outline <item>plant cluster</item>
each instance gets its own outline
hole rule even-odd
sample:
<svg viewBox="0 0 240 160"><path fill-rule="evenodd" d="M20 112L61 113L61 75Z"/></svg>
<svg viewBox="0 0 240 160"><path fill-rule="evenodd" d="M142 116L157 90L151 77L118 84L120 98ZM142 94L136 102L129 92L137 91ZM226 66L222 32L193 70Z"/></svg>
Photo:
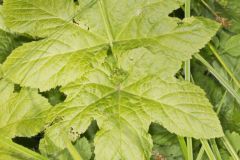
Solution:
<svg viewBox="0 0 240 160"><path fill-rule="evenodd" d="M240 150L240 13L240 3L236 0L95 0L3 0L0 10L0 160L151 160L206 160L239 160Z"/></svg>

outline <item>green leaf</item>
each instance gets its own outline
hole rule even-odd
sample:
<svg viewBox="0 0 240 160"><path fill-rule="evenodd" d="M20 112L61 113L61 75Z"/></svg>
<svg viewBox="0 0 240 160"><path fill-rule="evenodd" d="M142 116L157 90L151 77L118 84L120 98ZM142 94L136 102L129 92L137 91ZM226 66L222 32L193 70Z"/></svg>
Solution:
<svg viewBox="0 0 240 160"><path fill-rule="evenodd" d="M222 8L219 9L220 12L226 19L227 17L230 23L230 25L229 29L234 32L236 33L240 33L240 12L239 10L240 4L238 0L226 0L223 2L222 2L219 0L221 5L222 5Z"/></svg>
<svg viewBox="0 0 240 160"><path fill-rule="evenodd" d="M3 11L2 6L1 4L0 6L0 29L5 30L7 29L4 23L3 13L2 9Z"/></svg>
<svg viewBox="0 0 240 160"><path fill-rule="evenodd" d="M240 152L240 135L238 133L234 132L227 131L226 133L225 133L228 138L228 139L232 145L236 152Z"/></svg>
<svg viewBox="0 0 240 160"><path fill-rule="evenodd" d="M46 97L51 105L55 106L55 105L64 101L66 97L64 94L65 93L60 92L60 87L56 87L58 88L54 88L48 91L40 93L45 97Z"/></svg>
<svg viewBox="0 0 240 160"><path fill-rule="evenodd" d="M191 17L183 20L167 16L182 4L177 0L153 0L149 1L141 0L130 0L119 1L115 0L79 1L78 10L76 16L67 11L62 11L61 5L74 4L65 0L60 2L55 0L51 1L51 5L43 3L39 0L29 2L25 0L7 0L4 4L8 27L19 32L25 32L34 36L46 36L47 38L37 42L26 44L13 51L3 66L4 76L16 83L35 88L39 88L43 91L58 86L63 86L62 90L67 96L66 102L56 105L48 118L54 122L46 131L44 141L53 143L59 149L64 149L65 145L62 137L67 134L70 140L74 141L79 138L81 133L85 132L92 120L96 120L100 129L94 140L96 159L103 160L120 159L131 160L135 159L141 160L150 158L153 145L148 129L151 122L157 122L171 132L183 136L199 138L210 138L219 137L223 135L219 121L204 93L200 88L188 82L177 80L174 76L181 67L183 61L187 60L207 43L219 28L218 24L208 19ZM47 27L51 32L51 27L59 24L59 18L45 15L49 8L56 13L67 15L66 17L73 17L72 21L61 21L61 25L66 24L61 28L54 28L58 34L45 32ZM18 18L20 22L13 23ZM29 14L34 11L34 16ZM43 18L42 22L39 17Z"/></svg>
<svg viewBox="0 0 240 160"><path fill-rule="evenodd" d="M33 136L43 130L46 122L45 120L47 115L46 114L50 107L46 99L45 99L38 94L37 90L34 90L26 88L22 88L19 93L14 92L14 85L2 79L0 82L0 110L1 108L0 117L0 135L11 138L18 136L23 137L21 136L28 137Z"/></svg>
<svg viewBox="0 0 240 160"><path fill-rule="evenodd" d="M42 154L46 156L50 159L66 160L72 160L72 158L67 149L60 149L52 143L49 139L45 138L44 139L40 141L40 150ZM91 156L92 156L91 147L87 139L85 138L80 138L75 142L74 146L83 159L84 160L90 160Z"/></svg>
<svg viewBox="0 0 240 160"><path fill-rule="evenodd" d="M217 106L218 104L221 100L224 94L224 90L218 81L211 76L206 67L205 67L197 61L196 60L192 60L191 67L192 65L191 71L195 84L199 85L202 89L204 89L207 94L207 96L212 104L214 105L212 106ZM208 59L210 59L210 57L205 58Z"/></svg>
<svg viewBox="0 0 240 160"><path fill-rule="evenodd" d="M19 46L23 43L25 42L29 42L30 40L30 38L29 37L25 37L20 35L18 35L9 31L5 25L3 17L2 5L0 5L0 42L1 40L0 47L0 63L3 63L7 57L12 51L14 49Z"/></svg>
<svg viewBox="0 0 240 160"><path fill-rule="evenodd" d="M158 62L158 55L154 55L141 49L141 52L132 51L134 54L125 55L121 62L120 67L127 70L119 70L107 67L99 68L85 74L83 78L63 88L63 90L68 96L65 102L57 107L53 114L62 117L63 121L50 128L46 133L55 143L59 143L59 138L55 135L59 135L59 129L64 126L68 128L72 128L72 130L69 129L69 135L73 140L81 133L85 131L93 119L97 120L100 130L97 134L95 140L95 153L98 159L109 159L118 158L141 159L141 157L149 158L152 145L151 138L147 133L150 123L155 121L161 124L170 131L179 135L200 138L209 138L222 136L221 128L216 115L213 111L209 102L205 97L205 93L199 88L187 82L179 81L171 77L165 81L160 76L161 70L157 73L148 74L151 70L156 69L153 59ZM138 59L131 63L125 63L130 61L133 55ZM115 79L116 75L121 75L121 79ZM150 66L144 69L143 66ZM140 56L135 53L143 54ZM128 73L127 78L125 72Z"/></svg>
<svg viewBox="0 0 240 160"><path fill-rule="evenodd" d="M46 160L48 159L35 152L22 146L15 143L10 140L5 138L5 137L0 136L0 160Z"/></svg>
<svg viewBox="0 0 240 160"><path fill-rule="evenodd" d="M152 124L150 127L149 131L152 136L153 140L154 147L153 148L153 154L152 158L155 159L156 159L161 156L164 157L169 160L182 160L183 158L182 152L178 142L177 136L168 132L167 130L160 126L156 124Z"/></svg>
<svg viewBox="0 0 240 160"><path fill-rule="evenodd" d="M123 18L122 23L127 23L120 32L119 25L116 29L116 33L112 33L110 37L103 33L99 27L106 29L103 31L110 33L111 26L106 27L107 23L103 20L106 15L102 13L101 23L92 18L101 15L101 11L106 10L97 2L92 2L91 7L84 8L79 15L83 16L86 14L89 22L89 30L77 25L71 24L70 28L66 27L63 32L67 34L60 33L55 34L44 40L27 44L15 50L7 60L3 67L5 73L5 77L24 86L28 86L42 90L47 90L55 87L59 85L64 85L77 79L85 72L95 67L96 64L101 63L106 56L108 52L126 52L130 49L142 47L147 48L151 52L161 54L162 62L162 69L167 71L163 74L173 75L180 68L181 62L190 58L192 54L198 51L208 41L218 28L217 24L202 18L193 18L185 19L182 23L179 19L167 17L167 13L176 8L180 3L175 0L168 1L167 3L161 0L158 0L154 3L146 4L147 2L139 0L140 10L138 5L134 10L130 10L131 8L125 6L128 2L120 2L126 10L121 11L115 13L114 10L108 10L113 19ZM15 2L13 8L11 5L16 0L7 0L5 4L7 16L12 16L13 12L7 13L8 7L14 9ZM129 11L129 18L119 16ZM110 1L106 1L107 5L111 5L116 6ZM23 13L29 14L28 9L24 8ZM113 20L112 26L118 26L117 22ZM87 5L85 1L81 1L83 6ZM57 4L54 8L61 10ZM37 12L34 17L43 13ZM16 1L19 3L24 3L24 1ZM14 12L14 17L19 15ZM161 53L166 53L172 56L170 56ZM80 20L85 21L84 17ZM158 10L162 10L159 14ZM95 15L87 15L91 13ZM180 26L177 22L181 22Z"/></svg>
<svg viewBox="0 0 240 160"><path fill-rule="evenodd" d="M26 0L5 0L3 9L4 15L6 15L5 19L5 23L7 27L9 27L12 31L20 33L28 33L33 36L44 37L49 35L56 30L61 29L64 25L64 28L71 24L73 24L72 19L75 14L75 8L73 0L64 0L60 1L56 0L50 1L46 4L44 0L36 0L32 1Z"/></svg>
<svg viewBox="0 0 240 160"><path fill-rule="evenodd" d="M220 116L221 123L224 129L227 129L231 131L231 132L233 131L239 133L240 133L240 109L239 104L231 95L227 94L223 100L222 108L220 114L219 118Z"/></svg>
<svg viewBox="0 0 240 160"><path fill-rule="evenodd" d="M11 52L13 49L15 45L15 36L10 33L4 31L0 29L0 41L1 39L0 48L0 63L3 63L4 61Z"/></svg>
<svg viewBox="0 0 240 160"><path fill-rule="evenodd" d="M224 47L225 51L226 52L230 54L232 56L236 57L240 57L240 34L237 35L233 36L226 42L226 43Z"/></svg>
<svg viewBox="0 0 240 160"><path fill-rule="evenodd" d="M91 154L91 147L87 139L86 138L82 138L80 139L77 141L76 141L75 145L74 145L79 153L83 159L84 160L90 160L92 152Z"/></svg>
<svg viewBox="0 0 240 160"><path fill-rule="evenodd" d="M28 42L32 39L28 37L26 37L12 33L4 31L0 29L0 41L1 39L0 48L0 63L3 63L12 51L16 48L22 44L26 42Z"/></svg>

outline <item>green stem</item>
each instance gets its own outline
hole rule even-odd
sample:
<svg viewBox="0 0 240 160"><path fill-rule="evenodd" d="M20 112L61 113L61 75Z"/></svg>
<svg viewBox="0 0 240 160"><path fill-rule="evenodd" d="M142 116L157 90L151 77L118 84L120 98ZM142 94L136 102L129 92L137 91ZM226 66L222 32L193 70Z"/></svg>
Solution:
<svg viewBox="0 0 240 160"><path fill-rule="evenodd" d="M197 156L197 160L201 160L204 154L204 149L205 151L204 145L202 145L199 152ZM194 80L192 76L191 75L191 79L194 85ZM203 140L206 141L207 145L209 145L207 141L208 140ZM192 156L193 158L193 155Z"/></svg>
<svg viewBox="0 0 240 160"><path fill-rule="evenodd" d="M26 156L30 158L31 156L31 159L38 160L47 160L47 158L29 149L15 143L10 140L5 138L5 137L0 136L0 144L3 144L4 147L5 145L7 149L8 147L12 150L10 151L14 151L18 153Z"/></svg>
<svg viewBox="0 0 240 160"><path fill-rule="evenodd" d="M84 160L82 158L76 149L72 144L71 141L67 140L65 140L66 146L70 154L74 160Z"/></svg>
<svg viewBox="0 0 240 160"><path fill-rule="evenodd" d="M240 105L240 97L238 93L237 93L235 89L233 89L231 85L208 63L202 56L198 54L194 57L197 59L205 65L212 74L226 89L237 101ZM224 62L219 55L215 49L211 44L210 46L209 46L212 51L218 60L222 65L224 68L235 82L238 86L239 84L239 82L238 81L232 73L225 64ZM220 138L221 140L224 144L228 151L231 155L234 160L239 160L239 158L236 152L233 148L229 141L228 140L226 136ZM217 112L218 115L222 107L223 103L223 99L226 95L226 91L219 105Z"/></svg>
<svg viewBox="0 0 240 160"><path fill-rule="evenodd" d="M185 76L185 80L190 82L191 80L191 64L189 59L188 61L186 61L184 66ZM187 140L187 159L189 160L193 160L193 156L192 143L192 138L188 137ZM185 3L185 18L187 18L191 16L191 0L186 0Z"/></svg>
<svg viewBox="0 0 240 160"><path fill-rule="evenodd" d="M70 141L68 142L67 143L67 148L69 152L74 160L84 160L82 158L76 149L72 144Z"/></svg>
<svg viewBox="0 0 240 160"><path fill-rule="evenodd" d="M229 141L226 136L225 136L221 138L222 141L230 154L234 160L240 160L239 156L238 155L234 149Z"/></svg>
<svg viewBox="0 0 240 160"><path fill-rule="evenodd" d="M192 142L192 138L189 138L188 136L187 141L187 148L188 152L187 150L188 156L188 160L193 160L193 155Z"/></svg>
<svg viewBox="0 0 240 160"><path fill-rule="evenodd" d="M220 139L224 144L231 156L234 160L239 160L239 157L233 148L228 139L225 135L224 137L220 138ZM223 105L223 99L226 97L226 93L228 92L225 91L224 95L221 100L218 106L217 114L219 114Z"/></svg>
<svg viewBox="0 0 240 160"><path fill-rule="evenodd" d="M203 0L201 0L201 1L206 8L215 16L217 16L217 15L213 9Z"/></svg>
<svg viewBox="0 0 240 160"><path fill-rule="evenodd" d="M209 160L216 160L215 156L212 151L211 148L208 143L207 140L203 139L201 139L201 142L204 149L208 156Z"/></svg>
<svg viewBox="0 0 240 160"><path fill-rule="evenodd" d="M186 143L184 137L178 136L178 140L182 151L183 153L184 159L187 160L188 155Z"/></svg>
<svg viewBox="0 0 240 160"><path fill-rule="evenodd" d="M194 56L196 57L195 58L200 61L203 65L205 65L206 68L207 66L208 71L212 73L212 74L226 89L236 100L240 105L240 96L236 90L234 89L233 88L226 79L221 76L206 60L199 54L198 54Z"/></svg>
<svg viewBox="0 0 240 160"><path fill-rule="evenodd" d="M219 114L221 109L223 105L224 99L226 96L227 91L225 91L224 95L221 99L219 105L218 103L217 112L217 116ZM204 153L204 149L202 145L201 147L196 160L201 160L203 156Z"/></svg>
<svg viewBox="0 0 240 160"><path fill-rule="evenodd" d="M237 79L233 73L225 63L218 52L213 45L209 43L208 45L210 49L214 55L220 63L225 70L229 75L233 81L234 81L238 88L239 90L240 86L240 83L238 79Z"/></svg>
<svg viewBox="0 0 240 160"><path fill-rule="evenodd" d="M69 139L66 133L64 132L62 132L62 137L67 149L72 157L73 159L74 160L83 160L83 159L79 153L73 145L72 143Z"/></svg>
<svg viewBox="0 0 240 160"><path fill-rule="evenodd" d="M218 160L222 160L221 155L220 153L215 139L211 139L210 142L212 149L217 159Z"/></svg>
<svg viewBox="0 0 240 160"><path fill-rule="evenodd" d="M185 18L190 17L191 13L191 0L185 0L185 10L184 8L185 14Z"/></svg>
<svg viewBox="0 0 240 160"><path fill-rule="evenodd" d="M191 79L191 71L190 66L191 68L190 60L189 60L187 61L186 61L184 66L185 76L185 80L190 81Z"/></svg>
<svg viewBox="0 0 240 160"><path fill-rule="evenodd" d="M203 156L205 152L204 153L204 148L205 147L201 146L200 150L197 156L196 160L202 160Z"/></svg>
<svg viewBox="0 0 240 160"><path fill-rule="evenodd" d="M209 43L208 45L210 49L217 59L222 66L234 82L237 86L239 90L240 87L240 84L238 79L237 79L233 73L226 64L223 60L218 52L213 45ZM230 154L234 160L239 160L239 158L235 150L234 149L226 136L225 136L221 138L221 140L224 144ZM218 112L219 113L221 108L222 107L219 107Z"/></svg>
<svg viewBox="0 0 240 160"><path fill-rule="evenodd" d="M223 106L224 100L227 94L227 91L225 91L223 96L220 101L221 102L217 105L216 109L217 107L217 111L216 112L218 116Z"/></svg>

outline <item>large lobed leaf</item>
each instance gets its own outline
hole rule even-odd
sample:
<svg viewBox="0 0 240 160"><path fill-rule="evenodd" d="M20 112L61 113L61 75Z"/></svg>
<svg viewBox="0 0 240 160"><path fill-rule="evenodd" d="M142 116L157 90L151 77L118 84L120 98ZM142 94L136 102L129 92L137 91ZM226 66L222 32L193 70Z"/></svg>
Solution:
<svg viewBox="0 0 240 160"><path fill-rule="evenodd" d="M79 5L79 14L75 19L88 26L87 28L79 24L75 24L71 21L63 21L62 28L58 29L50 35L48 33L48 38L38 42L33 42L25 45L15 50L8 59L4 65L5 77L24 86L28 86L45 90L74 81L86 71L92 68L100 62L101 64L109 51L111 45L114 52L125 52L129 49L143 47L148 49L154 53L158 53L161 59L158 63L162 63L162 70L166 70L166 76L175 74L183 61L190 58L192 54L198 51L210 38L214 34L218 27L211 21L200 18L193 18L185 19L182 23L179 19L167 17L168 14L179 6L179 1L173 0L166 2L162 0L145 1L139 0L139 2L131 1L122 1L120 5L116 5L118 1L106 1L106 6L104 7L101 1L81 1ZM44 4L40 5L40 0L34 1L22 0L24 1L7 0L4 5L6 17L6 22L10 28L14 30L16 26L22 27L15 23L19 21L24 24L21 20L23 15L26 23L30 28L26 32L33 35L32 32L39 33L37 36L42 36L40 31L36 32L36 27L31 27L31 24L40 23L43 29L53 23L57 23L56 20L48 16L47 23L42 22L42 13L47 9ZM53 5L55 13L64 13L59 4ZM34 10L34 21L31 21L32 14L29 10ZM31 7L25 6L26 2L32 3ZM115 6L122 7L116 11ZM38 8L32 9L32 6L37 6ZM59 3L56 0L50 3ZM20 8L20 14L16 14ZM16 31L22 31L19 27ZM38 11L39 7L43 12ZM104 28L108 23L108 28ZM107 18L109 22L105 22Z"/></svg>
<svg viewBox="0 0 240 160"><path fill-rule="evenodd" d="M30 150L12 142L11 139L18 136L21 137L29 137L34 136L40 132L44 130L45 126L47 123L46 119L47 113L51 107L45 98L41 97L36 89L21 88L19 92L15 91L15 87L13 83L11 83L6 80L1 78L2 77L1 68L1 64L0 66L0 126L0 160L22 160L31 159L33 160L40 159L44 160L45 158L38 154Z"/></svg>
<svg viewBox="0 0 240 160"><path fill-rule="evenodd" d="M34 136L44 129L44 127L46 124L46 112L50 107L46 99L42 97L38 94L37 90L34 90L26 88L22 88L20 93L14 92L14 85L2 79L0 82L0 111L1 109L0 116L0 135L11 138L16 137L14 136L27 137Z"/></svg>
<svg viewBox="0 0 240 160"><path fill-rule="evenodd" d="M2 10L2 5L0 5L0 29L1 29L5 30L6 28L5 24L4 23L3 15Z"/></svg>
<svg viewBox="0 0 240 160"><path fill-rule="evenodd" d="M207 43L220 27L215 22L202 18L187 18L183 20L169 17L169 13L178 8L183 1L177 0L125 0L121 1L115 0L86 0L80 1L78 6L71 1L65 0L52 0L49 5L40 0L5 0L4 7L7 26L17 32L23 32L32 35L46 38L40 41L26 44L13 51L3 66L4 76L16 83L34 88L38 88L43 91L60 85L64 86L62 91L68 95L65 103L57 105L50 114L50 119L54 120L53 124L46 132L41 144L47 144L47 141L53 142L57 148L64 149L64 143L61 138L67 130L70 138L75 141L88 127L93 119L97 120L100 129L95 138L95 149L96 159L104 160L117 159L139 159L149 159L151 155L152 143L151 137L148 133L148 129L151 122L156 122L162 125L170 131L179 135L200 138L210 138L219 137L223 135L219 121L204 93L200 88L190 83L177 80L174 75L181 67L182 61L187 60Z"/></svg>
<svg viewBox="0 0 240 160"><path fill-rule="evenodd" d="M14 33L8 32L10 31L5 31L0 29L0 42L1 40L0 47L0 63L3 63L12 51L16 48L24 43L31 41L31 38L20 35L18 35Z"/></svg>
<svg viewBox="0 0 240 160"><path fill-rule="evenodd" d="M14 49L19 46L23 43L25 42L29 42L30 40L30 38L22 36L23 35L18 35L14 33L11 32L5 25L3 17L2 9L2 5L0 5L0 43L0 63L3 63L7 57L12 51Z"/></svg>

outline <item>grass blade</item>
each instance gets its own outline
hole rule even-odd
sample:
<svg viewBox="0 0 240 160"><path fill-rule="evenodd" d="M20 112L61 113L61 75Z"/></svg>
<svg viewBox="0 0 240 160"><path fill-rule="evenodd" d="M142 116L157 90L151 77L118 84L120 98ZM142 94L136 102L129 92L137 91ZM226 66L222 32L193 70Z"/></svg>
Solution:
<svg viewBox="0 0 240 160"><path fill-rule="evenodd" d="M210 142L212 149L217 159L218 160L222 160L221 155L220 153L215 139L211 139Z"/></svg>
<svg viewBox="0 0 240 160"><path fill-rule="evenodd" d="M210 49L219 62L225 70L229 75L235 84L237 85L238 89L240 88L240 84L238 80L233 73L229 68L225 62L223 60L218 52L213 45L209 43L208 45Z"/></svg>
<svg viewBox="0 0 240 160"><path fill-rule="evenodd" d="M191 63L189 59L188 61L186 61L184 66L185 76L185 80L190 82L191 80ZM193 160L193 155L192 142L192 138L188 137L187 138L187 159L189 160ZM191 13L191 0L186 0L185 3L185 18L190 17Z"/></svg>
<svg viewBox="0 0 240 160"><path fill-rule="evenodd" d="M203 156L205 152L203 151L205 151L203 146L201 146L200 150L197 156L196 160L202 160Z"/></svg>
<svg viewBox="0 0 240 160"><path fill-rule="evenodd" d="M235 89L234 90L230 83L224 78L209 64L201 55L197 54L196 56L195 54L195 58L201 62L209 71L222 85L237 101L240 105L240 96Z"/></svg>
<svg viewBox="0 0 240 160"><path fill-rule="evenodd" d="M234 160L240 160L240 159L238 155L234 149L229 141L226 136L222 137L221 139L225 146L228 151Z"/></svg>
<svg viewBox="0 0 240 160"><path fill-rule="evenodd" d="M212 150L207 141L208 140L201 139L201 142L204 149L208 156L209 160L216 160L216 158L212 151Z"/></svg>

